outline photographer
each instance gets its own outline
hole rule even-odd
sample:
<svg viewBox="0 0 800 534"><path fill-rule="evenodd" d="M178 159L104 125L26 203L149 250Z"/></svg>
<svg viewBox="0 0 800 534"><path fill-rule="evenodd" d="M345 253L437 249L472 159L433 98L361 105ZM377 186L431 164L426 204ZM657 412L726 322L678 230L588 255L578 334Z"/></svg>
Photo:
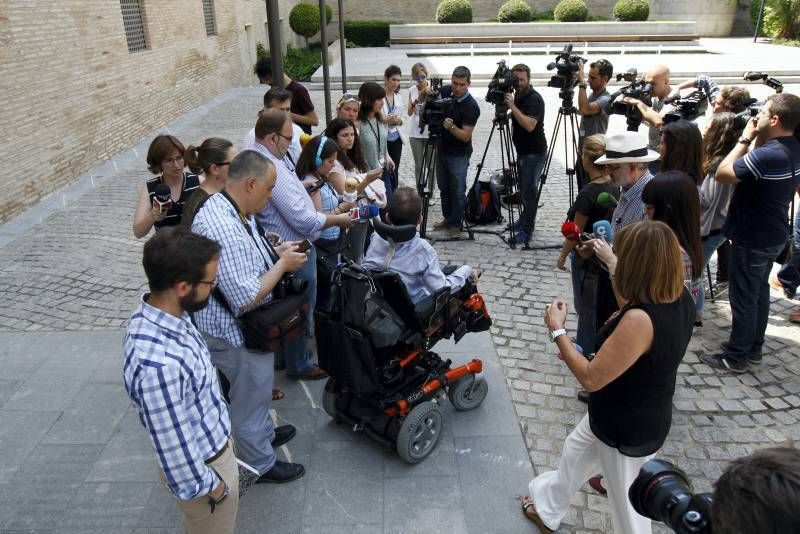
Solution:
<svg viewBox="0 0 800 534"><path fill-rule="evenodd" d="M598 334L596 355L591 361L578 351L565 330L568 306L564 300L557 299L545 310L545 323L562 359L581 385L590 392L588 412L566 439L557 470L539 474L529 485L530 496L522 499L524 514L544 532L557 530L569 508L572 497L590 476L600 471L608 482L607 490L615 532L629 534L650 533L650 520L637 514L627 497L627 490L641 467L663 444L670 430L676 373L691 338L695 311L691 297L683 286L683 269L678 241L668 226L661 222L643 221L626 226L615 236L614 247L620 256L618 262L607 267L612 274L620 311L608 321ZM599 238L593 246L610 252L610 246Z"/></svg>
<svg viewBox="0 0 800 534"><path fill-rule="evenodd" d="M660 130L663 125L663 116L666 112L664 99L671 94L670 79L670 69L664 65L658 65L646 73L645 82L651 86L652 103L650 107L640 100L629 97L623 97L624 102L635 105L642 115L643 119L649 126L649 148L658 152L661 135ZM654 161L649 168L652 174L658 172L660 161Z"/></svg>
<svg viewBox="0 0 800 534"><path fill-rule="evenodd" d="M508 107L513 127L512 138L517 154L517 171L523 206L523 210L518 222L519 226L515 241L528 243L533 227L538 203L537 194L539 181L547 156L547 142L544 131L544 120L545 108L543 98L530 84L530 68L524 64L517 64L511 70L518 79L514 94L509 93L505 94L505 103Z"/></svg>
<svg viewBox="0 0 800 534"><path fill-rule="evenodd" d="M440 93L442 98L453 98L453 104L446 110L440 150L438 151L436 177L441 199L443 221L434 225L434 229L447 229L450 237L459 237L463 234L461 227L465 209L466 180L470 157L472 153L472 145L471 141L474 128L480 115L480 108L468 90L471 82L471 73L467 67L459 66L453 70L450 85L443 86Z"/></svg>
<svg viewBox="0 0 800 534"><path fill-rule="evenodd" d="M214 364L230 382L230 401L231 421L238 457L258 470L261 475L257 482L287 482L301 477L305 471L302 465L277 460L273 449L291 440L296 433L295 428L289 424L274 429L269 416L274 374L274 354L270 352L255 352L244 347L244 336L236 317L269 301L273 290L285 273L295 272L307 262L306 254L297 252L296 244L285 245L277 250L281 258L273 264L252 215L261 211L270 199L276 178L275 165L256 151L242 151L230 164L229 179L224 192L211 196L198 211L192 225L192 231L216 241L221 247L216 278L207 283L213 292L217 286L220 294L212 293L208 306L193 315L198 329L203 332ZM228 312L223 302L234 312Z"/></svg>
<svg viewBox="0 0 800 534"><path fill-rule="evenodd" d="M800 182L800 142L793 134L800 121L800 97L786 93L780 93L769 97L758 115L748 123L738 144L720 163L714 178L721 183L736 183L723 233L732 243L729 268L730 286L730 302L733 320L729 339L720 354L702 354L699 359L713 367L740 373L746 372L748 363L759 364L769 314L770 298L768 278L773 262L785 246L789 233L787 217L790 202ZM754 140L756 147L748 151Z"/></svg>
<svg viewBox="0 0 800 534"><path fill-rule="evenodd" d="M613 66L608 60L599 60L589 64L588 85L592 92L588 95L586 78L584 71L584 63L580 61L580 67L577 72L578 88L578 114L582 116L579 128L578 151L580 155L583 151L583 142L585 138L595 134L605 134L608 126L608 116L606 109L610 100L610 94L606 88L609 81L613 74ZM578 159L577 169L578 185L579 189L589 181L580 159Z"/></svg>

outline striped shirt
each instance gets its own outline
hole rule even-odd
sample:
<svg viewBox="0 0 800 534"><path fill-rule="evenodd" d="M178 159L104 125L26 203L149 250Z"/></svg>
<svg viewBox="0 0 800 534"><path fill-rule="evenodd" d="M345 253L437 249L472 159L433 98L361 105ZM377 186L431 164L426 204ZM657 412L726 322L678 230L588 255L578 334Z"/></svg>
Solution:
<svg viewBox="0 0 800 534"><path fill-rule="evenodd" d="M275 157L266 147L257 142L254 149L274 162L277 172L277 178L271 202L256 217L260 225L267 231L276 233L285 241L297 241L308 239L313 242L319 238L320 232L326 221L326 216L316 211L312 200L302 183L283 161Z"/></svg>
<svg viewBox="0 0 800 534"><path fill-rule="evenodd" d="M654 177L649 171L646 171L629 190L623 191L619 199L618 204L614 210L612 217L612 224L614 233L631 223L644 220L644 204L642 200L642 192L647 183Z"/></svg>
<svg viewBox="0 0 800 534"><path fill-rule="evenodd" d="M178 200L173 200L169 210L164 218L159 221L155 221L153 225L156 230L168 226L176 226L180 224L183 208L185 203L200 185L200 181L198 176L189 172L184 172L181 193ZM156 187L164 181L161 175L160 175L147 181L146 185L151 206L153 205Z"/></svg>
<svg viewBox="0 0 800 534"><path fill-rule="evenodd" d="M211 363L208 348L202 336L192 324L187 313L176 317L148 304L146 294L131 318L123 344L125 356L123 375L125 387L143 426L148 430L151 443L156 452L159 465L164 472L169 490L179 499L192 499L209 493L221 480L204 462L219 452L228 441L231 425L227 406L221 395L216 372Z"/></svg>
<svg viewBox="0 0 800 534"><path fill-rule="evenodd" d="M243 311L243 307L251 302L257 295L261 287L261 277L272 264L269 254L261 239L253 239L248 233L236 209L223 194L213 194L197 213L191 228L193 232L215 240L221 247L217 274L218 286L231 308L238 317ZM241 347L244 343L244 338L235 318L212 296L205 308L194 315L198 328L207 334L223 339L234 347ZM252 216L248 216L248 222L254 236L258 234L258 229ZM259 305L270 300L268 295Z"/></svg>

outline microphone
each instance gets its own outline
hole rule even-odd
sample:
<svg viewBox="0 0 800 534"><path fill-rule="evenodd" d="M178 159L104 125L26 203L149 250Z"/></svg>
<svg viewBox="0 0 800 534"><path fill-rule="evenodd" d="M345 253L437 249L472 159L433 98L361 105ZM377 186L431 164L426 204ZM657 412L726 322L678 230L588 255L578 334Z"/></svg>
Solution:
<svg viewBox="0 0 800 534"><path fill-rule="evenodd" d="M304 133L299 136L299 139L300 145L304 147L307 143L312 137L311 135Z"/></svg>
<svg viewBox="0 0 800 534"><path fill-rule="evenodd" d="M562 224L561 231L562 235L569 241L577 241L580 236L580 230L576 224L572 221L567 221Z"/></svg>
<svg viewBox="0 0 800 534"><path fill-rule="evenodd" d="M350 217L352 221L357 222L367 222L368 220L379 216L380 210L377 206L370 204L366 205L352 208L349 212Z"/></svg>
<svg viewBox="0 0 800 534"><path fill-rule="evenodd" d="M607 243L611 243L613 239L613 230L611 225L609 221L601 220L594 223L592 228L593 232L595 238L600 238L604 239Z"/></svg>
<svg viewBox="0 0 800 534"><path fill-rule="evenodd" d="M158 204L160 210L165 211L164 207L172 203L171 190L169 186L165 184L161 183L156 185L154 193L154 200L156 204Z"/></svg>
<svg viewBox="0 0 800 534"><path fill-rule="evenodd" d="M604 191L599 194L596 200L598 204L602 207L617 207L618 203L617 199L612 195Z"/></svg>

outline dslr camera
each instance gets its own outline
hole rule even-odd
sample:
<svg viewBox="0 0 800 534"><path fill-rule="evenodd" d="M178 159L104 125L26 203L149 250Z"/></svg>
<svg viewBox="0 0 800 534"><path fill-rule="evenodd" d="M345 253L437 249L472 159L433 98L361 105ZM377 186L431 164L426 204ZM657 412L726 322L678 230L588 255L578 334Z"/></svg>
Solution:
<svg viewBox="0 0 800 534"><path fill-rule="evenodd" d="M496 116L506 118L508 108L505 102L505 95L513 92L516 88L518 82L518 78L507 66L505 60L502 60L497 63L498 67L492 79L489 83L486 97L486 101L495 105Z"/></svg>
<svg viewBox="0 0 800 534"><path fill-rule="evenodd" d="M636 512L655 521L662 522L678 534L712 534L711 510L712 498L710 493L693 494L687 475L675 465L664 460L654 459L643 464L637 477L630 487L628 494L630 502Z"/></svg>
<svg viewBox="0 0 800 534"><path fill-rule="evenodd" d="M547 83L547 87L560 88L559 97L562 99L563 107L571 108L574 89L577 84L576 74L581 67L580 63L585 61L582 57L572 54L573 45L571 43L565 45L563 49L556 57L555 61L547 65L547 70L555 70L556 72Z"/></svg>
<svg viewBox="0 0 800 534"><path fill-rule="evenodd" d="M615 114L624 115L627 120L627 129L630 131L637 131L643 119L642 114L636 106L622 101L616 101L620 95L637 99L649 106L652 106L652 86L645 82L644 78L639 77L636 69L632 68L623 73L616 74L616 81L623 81L628 82L628 85L623 87L610 96L610 104L606 111L610 114Z"/></svg>
<svg viewBox="0 0 800 534"><path fill-rule="evenodd" d="M441 95L442 78L431 78L429 93L420 117L420 131L424 130L426 124L429 129L429 139L434 140L441 139L444 130L443 123L447 113L451 111L454 102L452 98L442 98Z"/></svg>
<svg viewBox="0 0 800 534"><path fill-rule="evenodd" d="M308 280L297 278L294 273L286 273L279 281L274 288L272 292L274 298L281 299L291 295L300 294L306 291L308 287Z"/></svg>

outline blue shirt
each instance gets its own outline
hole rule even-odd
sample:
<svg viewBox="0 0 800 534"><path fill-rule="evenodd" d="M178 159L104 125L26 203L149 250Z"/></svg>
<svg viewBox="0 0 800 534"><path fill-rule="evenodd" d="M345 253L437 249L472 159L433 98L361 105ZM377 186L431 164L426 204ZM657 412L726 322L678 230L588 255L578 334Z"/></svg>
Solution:
<svg viewBox="0 0 800 534"><path fill-rule="evenodd" d="M631 223L644 220L644 204L642 200L642 192L647 183L654 177L649 171L645 171L644 175L628 190L622 192L612 216L612 225L614 234L623 227Z"/></svg>
<svg viewBox="0 0 800 534"><path fill-rule="evenodd" d="M216 241L221 247L217 273L218 286L231 308L237 316L244 312L243 307L253 301L261 287L261 276L273 265L268 251L260 238L254 240L247 231L236 209L225 196L219 193L210 197L196 215L192 225L192 231ZM211 297L207 306L193 315L199 329L215 337L223 339L234 347L242 347L245 340L235 317L226 311L215 298ZM252 215L247 220L254 236L258 235L258 230ZM266 302L270 299L269 295L256 306Z"/></svg>
<svg viewBox="0 0 800 534"><path fill-rule="evenodd" d="M188 314L176 317L148 304L145 296L131 318L124 341L124 354L123 379L128 394L143 426L147 429L160 466L165 474L168 488L177 498L185 500L208 494L220 481L216 473L204 463L223 448L230 436L230 420L227 406L221 395L216 372L211 363L208 348L202 336L191 323Z"/></svg>
<svg viewBox="0 0 800 534"><path fill-rule="evenodd" d="M463 287L472 270L470 266L464 265L451 274L445 276L440 267L437 254L431 245L417 235L405 243L398 243L394 254L389 262L387 270L398 273L406 288L411 301L415 304L445 286L449 286L453 294ZM362 263L367 270L384 270L385 261L390 249L389 243L378 234L374 234Z"/></svg>
<svg viewBox="0 0 800 534"><path fill-rule="evenodd" d="M787 214L790 202L800 182L800 142L792 136L770 140L760 147L755 148L734 162L733 169L736 176L740 181L736 186L730 204L723 234L735 243L760 248L784 244L789 234ZM779 143L787 147L793 156L796 172L796 180L792 182L791 167L786 153L780 148Z"/></svg>
<svg viewBox="0 0 800 534"><path fill-rule="evenodd" d="M326 181L324 185L320 188L321 208L323 212L330 212L339 206L339 199L338 194L331 184ZM335 240L339 238L340 232L340 228L336 226L332 226L320 232L320 238L331 240Z"/></svg>

